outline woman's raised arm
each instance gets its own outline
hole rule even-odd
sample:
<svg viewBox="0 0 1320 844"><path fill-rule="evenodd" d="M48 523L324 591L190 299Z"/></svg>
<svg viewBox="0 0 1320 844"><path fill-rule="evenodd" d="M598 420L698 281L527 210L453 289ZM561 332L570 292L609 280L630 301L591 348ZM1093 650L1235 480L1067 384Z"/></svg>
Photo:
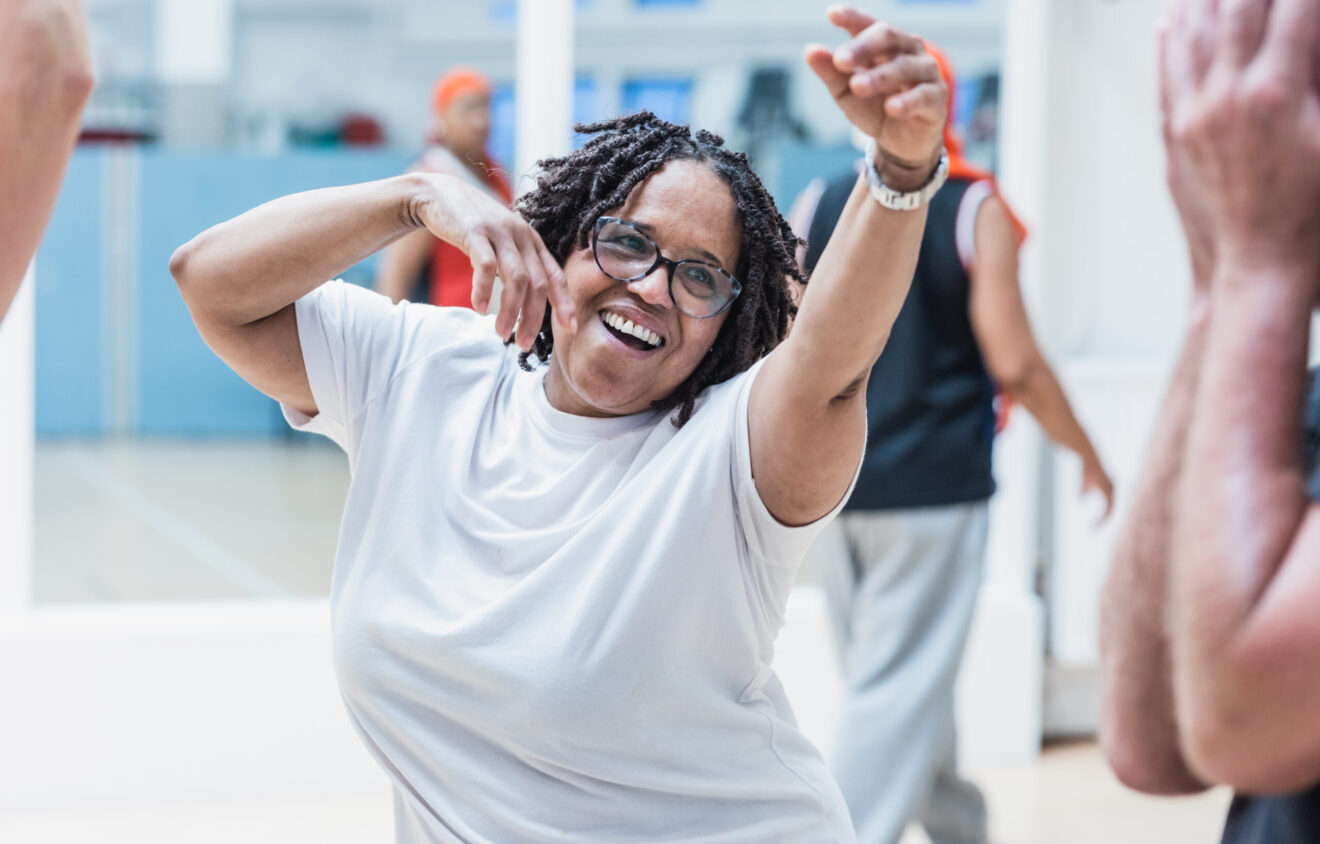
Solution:
<svg viewBox="0 0 1320 844"><path fill-rule="evenodd" d="M560 270L533 229L514 213L455 177L432 174L409 174L375 182L311 191L280 198L207 230L176 251L169 266L203 338L219 357L258 390L307 414L317 413L302 359L293 302L406 233L422 227L465 250L474 263L474 297L479 310L487 309L496 273L505 281L496 328L506 337L512 333L520 308L538 316L518 327L518 343L528 349L548 297L558 297L563 288Z"/></svg>
<svg viewBox="0 0 1320 844"><path fill-rule="evenodd" d="M810 281L790 337L767 360L753 387L748 411L753 471L760 496L774 516L789 525L810 523L828 513L844 496L865 447L865 385L906 297L914 274L926 218L926 210L894 211L871 198L865 180L860 178ZM874 165L886 186L899 191L917 191L933 179L941 156L948 95L936 63L920 41L850 8L834 7L829 18L853 37L834 53L821 46L808 47L806 58L851 122L875 141Z"/></svg>

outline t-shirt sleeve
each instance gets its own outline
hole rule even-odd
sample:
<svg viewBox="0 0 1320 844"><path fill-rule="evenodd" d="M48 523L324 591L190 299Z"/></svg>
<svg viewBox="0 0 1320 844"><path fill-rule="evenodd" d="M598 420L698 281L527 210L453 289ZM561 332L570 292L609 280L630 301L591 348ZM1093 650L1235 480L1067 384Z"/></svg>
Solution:
<svg viewBox="0 0 1320 844"><path fill-rule="evenodd" d="M734 439L734 483L737 508L749 550L754 557L774 566L796 566L801 562L813 540L841 511L852 493L861 467L860 459L848 488L838 503L830 512L808 525L793 527L787 526L773 516L761 497L752 474L748 411L751 388L764 362L764 358L740 378L736 405Z"/></svg>
<svg viewBox="0 0 1320 844"><path fill-rule="evenodd" d="M463 343L487 341L496 355L502 347L489 324L492 319L464 309L435 307L408 303L393 304L390 299L372 291L337 280L325 284L295 302L299 340L306 372L318 413L311 417L282 404L283 415L293 428L327 436L352 455L358 421L372 402L385 394L396 377L416 363Z"/></svg>

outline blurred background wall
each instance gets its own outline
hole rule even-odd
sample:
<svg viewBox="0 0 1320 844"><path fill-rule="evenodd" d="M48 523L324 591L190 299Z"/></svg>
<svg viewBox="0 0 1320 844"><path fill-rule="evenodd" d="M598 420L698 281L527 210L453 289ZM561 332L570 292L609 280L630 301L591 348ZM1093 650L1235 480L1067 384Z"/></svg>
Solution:
<svg viewBox="0 0 1320 844"><path fill-rule="evenodd" d="M463 3L421 0L88 0L100 81L86 115L86 141L70 171L62 202L43 251L38 310L37 432L41 436L194 435L280 436L284 426L270 406L225 369L197 340L165 270L171 249L208 226L282 193L390 175L406 168L423 144L432 81L447 68L466 64L486 71L495 83L490 149L496 160L512 167L514 154L516 4L510 0ZM816 4L790 0L577 0L573 120L589 121L646 108L666 118L712 129L749 154L784 208L811 178L844 166L854 155L846 123L799 58L806 40L836 41ZM970 138L973 157L994 163L1002 9L993 0L911 1L880 4L875 10L945 44L963 73L957 119ZM373 267L366 263L348 277L366 284Z"/></svg>

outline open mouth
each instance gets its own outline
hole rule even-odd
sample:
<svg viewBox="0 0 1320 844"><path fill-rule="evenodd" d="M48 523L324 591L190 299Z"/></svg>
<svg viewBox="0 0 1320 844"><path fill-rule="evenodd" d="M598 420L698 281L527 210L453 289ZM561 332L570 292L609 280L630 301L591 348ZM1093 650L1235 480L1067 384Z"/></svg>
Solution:
<svg viewBox="0 0 1320 844"><path fill-rule="evenodd" d="M607 330L623 343L631 348L643 351L649 351L657 349L664 345L664 339L652 331L642 326L635 324L623 317L603 309L599 314L601 319Z"/></svg>

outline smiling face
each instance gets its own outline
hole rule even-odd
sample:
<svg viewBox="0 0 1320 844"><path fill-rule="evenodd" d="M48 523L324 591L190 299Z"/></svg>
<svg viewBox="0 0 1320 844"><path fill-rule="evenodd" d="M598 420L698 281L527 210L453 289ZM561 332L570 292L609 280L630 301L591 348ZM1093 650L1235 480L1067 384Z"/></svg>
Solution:
<svg viewBox="0 0 1320 844"><path fill-rule="evenodd" d="M617 416L649 410L654 402L668 397L689 377L714 343L731 310L703 320L678 311L669 296L668 270L662 263L645 277L626 284L607 276L596 264L590 247L571 252L563 269L579 328L571 332L553 320L554 348L546 381L547 398L558 410L585 416ZM737 265L742 232L737 209L731 189L707 165L689 160L672 160L633 190L623 207L606 213L632 222L653 239L666 259L692 259L717 264L732 273Z"/></svg>

